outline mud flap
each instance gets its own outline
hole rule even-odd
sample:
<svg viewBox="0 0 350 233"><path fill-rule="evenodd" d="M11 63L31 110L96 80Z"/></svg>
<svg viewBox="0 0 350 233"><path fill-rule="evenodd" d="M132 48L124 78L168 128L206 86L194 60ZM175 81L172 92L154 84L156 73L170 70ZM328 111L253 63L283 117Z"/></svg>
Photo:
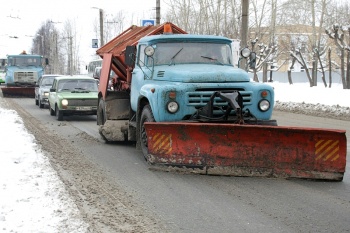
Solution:
<svg viewBox="0 0 350 233"><path fill-rule="evenodd" d="M3 97L22 97L35 98L35 88L33 87L1 87L1 92L2 90Z"/></svg>
<svg viewBox="0 0 350 233"><path fill-rule="evenodd" d="M205 170L205 174L237 176L256 176L271 177L316 179L341 181L345 172L346 160L346 130L333 130L314 128L307 128L272 126L194 123L170 123L146 122L145 126L148 138L149 159L151 163L170 166L200 168Z"/></svg>

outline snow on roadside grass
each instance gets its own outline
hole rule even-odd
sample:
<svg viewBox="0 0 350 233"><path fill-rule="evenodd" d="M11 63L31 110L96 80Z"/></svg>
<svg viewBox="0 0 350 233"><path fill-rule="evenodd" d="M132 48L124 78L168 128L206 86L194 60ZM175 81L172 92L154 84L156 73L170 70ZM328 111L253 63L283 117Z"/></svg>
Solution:
<svg viewBox="0 0 350 233"><path fill-rule="evenodd" d="M267 83L274 87L275 93L275 100L285 103L297 103L316 104L320 104L328 106L333 106L350 107L350 89L343 89L342 84L333 84L331 88L327 87L320 83L316 86L310 87L308 83L298 83L290 85L290 84L275 82Z"/></svg>
<svg viewBox="0 0 350 233"><path fill-rule="evenodd" d="M28 133L23 124L22 120L15 111L0 108L0 129L2 132L0 135L0 197L0 232L68 232L87 232L88 225L83 221L77 208L65 189L63 184L59 179L55 171L51 166L48 160L38 146L36 145L34 136Z"/></svg>

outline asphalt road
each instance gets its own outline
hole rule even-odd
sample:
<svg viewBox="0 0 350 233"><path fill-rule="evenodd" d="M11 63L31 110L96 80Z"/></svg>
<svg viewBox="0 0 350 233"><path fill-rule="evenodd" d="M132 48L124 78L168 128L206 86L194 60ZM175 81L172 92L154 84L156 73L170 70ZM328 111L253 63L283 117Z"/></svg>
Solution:
<svg viewBox="0 0 350 233"><path fill-rule="evenodd" d="M235 177L208 176L174 173L155 170L146 164L140 151L136 150L133 144L106 144L99 136L95 116L65 118L63 122L59 122L49 114L49 109L40 109L34 103L34 99L13 99L33 117L38 119L51 130L69 139L81 148L85 156L104 171L107 177L121 187L136 201L157 216L168 228L172 232L270 232L350 232L350 169L347 161L346 171L343 182L330 182L290 179ZM279 112L275 112L274 117L280 125L345 129L350 133L350 122ZM97 142L92 145L87 145L78 138L84 135L76 132L84 132L95 138Z"/></svg>

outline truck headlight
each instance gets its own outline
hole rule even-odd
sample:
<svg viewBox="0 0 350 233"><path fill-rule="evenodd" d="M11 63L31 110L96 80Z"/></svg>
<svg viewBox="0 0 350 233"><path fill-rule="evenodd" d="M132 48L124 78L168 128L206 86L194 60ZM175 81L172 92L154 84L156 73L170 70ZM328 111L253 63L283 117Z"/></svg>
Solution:
<svg viewBox="0 0 350 233"><path fill-rule="evenodd" d="M251 53L250 49L246 47L247 48L243 48L241 51L241 56L243 56L245 58L249 57Z"/></svg>
<svg viewBox="0 0 350 233"><path fill-rule="evenodd" d="M49 96L49 92L44 92L44 96L47 97Z"/></svg>
<svg viewBox="0 0 350 233"><path fill-rule="evenodd" d="M269 110L270 106L270 102L268 100L264 99L260 101L258 105L259 109L264 112L268 110Z"/></svg>
<svg viewBox="0 0 350 233"><path fill-rule="evenodd" d="M174 113L178 111L179 107L178 103L174 101L170 101L170 103L169 101L167 105L167 109L170 113Z"/></svg>
<svg viewBox="0 0 350 233"><path fill-rule="evenodd" d="M63 107L69 106L68 105L68 100L67 99L63 99L61 102Z"/></svg>

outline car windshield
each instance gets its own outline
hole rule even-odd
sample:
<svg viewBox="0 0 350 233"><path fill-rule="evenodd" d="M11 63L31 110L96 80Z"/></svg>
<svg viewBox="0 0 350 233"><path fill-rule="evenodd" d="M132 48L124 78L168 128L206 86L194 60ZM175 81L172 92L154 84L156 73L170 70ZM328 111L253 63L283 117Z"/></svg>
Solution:
<svg viewBox="0 0 350 233"><path fill-rule="evenodd" d="M74 79L70 80L61 80L58 85L58 92L62 92L66 91L73 92L82 92L80 91L87 92L97 92L98 90L97 82L93 79L89 80L85 80Z"/></svg>
<svg viewBox="0 0 350 233"><path fill-rule="evenodd" d="M154 60L154 65L168 65L181 64L202 63L206 64L207 63L223 65L230 65L232 56L230 47L228 44L210 43L200 43L159 43L151 46L155 47L155 52L153 56ZM151 65L150 58L147 65Z"/></svg>
<svg viewBox="0 0 350 233"><path fill-rule="evenodd" d="M41 86L52 86L53 82L55 77L53 76L51 77L44 77L41 83Z"/></svg>

